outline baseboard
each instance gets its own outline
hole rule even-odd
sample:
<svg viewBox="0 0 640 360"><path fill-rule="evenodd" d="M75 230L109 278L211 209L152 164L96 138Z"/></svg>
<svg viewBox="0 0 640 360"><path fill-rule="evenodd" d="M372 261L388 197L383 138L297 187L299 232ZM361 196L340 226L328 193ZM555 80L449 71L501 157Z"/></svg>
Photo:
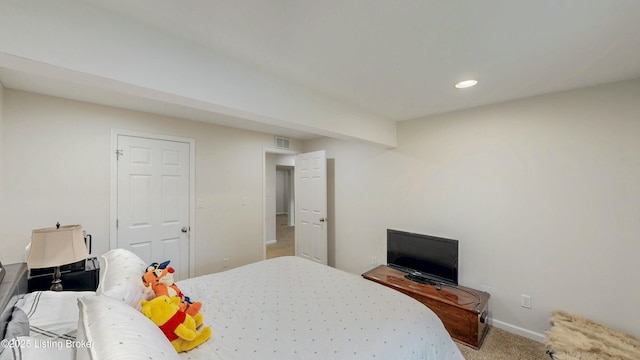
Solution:
<svg viewBox="0 0 640 360"><path fill-rule="evenodd" d="M525 337L538 342L543 343L545 342L546 336L543 334L539 333L526 329L498 320L490 319L489 324L496 327L514 334Z"/></svg>
<svg viewBox="0 0 640 360"><path fill-rule="evenodd" d="M269 245L276 244L277 242L277 240L269 240L265 242L265 245Z"/></svg>

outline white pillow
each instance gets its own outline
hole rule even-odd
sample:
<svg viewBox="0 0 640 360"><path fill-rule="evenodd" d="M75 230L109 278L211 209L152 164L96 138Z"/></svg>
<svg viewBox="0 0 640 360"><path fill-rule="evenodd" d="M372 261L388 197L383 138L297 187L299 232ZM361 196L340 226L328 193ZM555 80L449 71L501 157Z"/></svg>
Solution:
<svg viewBox="0 0 640 360"><path fill-rule="evenodd" d="M149 300L153 292L145 294L145 289L142 283L142 276L145 272L147 265L136 254L124 249L114 249L104 254L100 257L101 268L99 285L96 291L96 295L104 295L124 302L139 310L141 309L140 301L144 299Z"/></svg>
<svg viewBox="0 0 640 360"><path fill-rule="evenodd" d="M31 336L46 338L52 337L69 338L64 335L71 333L77 328L78 316L77 298L85 296L94 296L94 292L85 291L81 292L77 291L64 291L60 292L50 291L37 291L25 294L23 298L18 301L15 307L23 310L28 315L29 323L29 327L37 329L46 329L46 332L33 332Z"/></svg>
<svg viewBox="0 0 640 360"><path fill-rule="evenodd" d="M101 296L89 296L78 299L79 315L76 352L76 360L97 359L115 360L128 359L179 359L177 352L159 327L137 310L120 301Z"/></svg>

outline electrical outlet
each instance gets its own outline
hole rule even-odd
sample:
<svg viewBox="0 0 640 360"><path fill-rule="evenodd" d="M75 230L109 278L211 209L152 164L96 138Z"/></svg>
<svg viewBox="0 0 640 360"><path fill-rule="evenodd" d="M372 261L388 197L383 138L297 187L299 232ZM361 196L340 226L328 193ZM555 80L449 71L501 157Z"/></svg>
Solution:
<svg viewBox="0 0 640 360"><path fill-rule="evenodd" d="M224 258L223 261L223 268L228 268L228 258Z"/></svg>
<svg viewBox="0 0 640 360"><path fill-rule="evenodd" d="M521 294L521 307L525 308L530 309L532 308L531 297L532 296Z"/></svg>
<svg viewBox="0 0 640 360"><path fill-rule="evenodd" d="M378 265L377 258L378 257L374 256L371 259L371 265L376 266Z"/></svg>

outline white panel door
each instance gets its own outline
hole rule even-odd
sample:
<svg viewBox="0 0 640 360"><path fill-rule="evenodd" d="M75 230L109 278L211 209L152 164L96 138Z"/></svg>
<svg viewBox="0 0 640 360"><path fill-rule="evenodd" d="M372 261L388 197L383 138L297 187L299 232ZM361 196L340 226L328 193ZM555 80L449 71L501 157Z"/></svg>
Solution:
<svg viewBox="0 0 640 360"><path fill-rule="evenodd" d="M148 263L169 260L176 271L176 281L189 276L189 201L190 143L131 136L118 135L117 140L118 157L117 168L117 247L131 250Z"/></svg>
<svg viewBox="0 0 640 360"><path fill-rule="evenodd" d="M296 220L295 231L296 255L305 258L327 265L327 188L326 161L325 150L296 155L295 170L295 182Z"/></svg>

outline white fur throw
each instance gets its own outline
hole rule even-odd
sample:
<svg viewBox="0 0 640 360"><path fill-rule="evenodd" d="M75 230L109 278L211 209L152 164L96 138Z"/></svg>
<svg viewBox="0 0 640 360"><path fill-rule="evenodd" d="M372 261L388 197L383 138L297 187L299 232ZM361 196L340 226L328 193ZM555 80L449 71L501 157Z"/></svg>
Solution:
<svg viewBox="0 0 640 360"><path fill-rule="evenodd" d="M599 360L606 359L635 360L640 359L640 341L632 336L579 316L560 311L554 311L550 319L551 327L546 333L547 337L546 344L553 356L554 360Z"/></svg>

